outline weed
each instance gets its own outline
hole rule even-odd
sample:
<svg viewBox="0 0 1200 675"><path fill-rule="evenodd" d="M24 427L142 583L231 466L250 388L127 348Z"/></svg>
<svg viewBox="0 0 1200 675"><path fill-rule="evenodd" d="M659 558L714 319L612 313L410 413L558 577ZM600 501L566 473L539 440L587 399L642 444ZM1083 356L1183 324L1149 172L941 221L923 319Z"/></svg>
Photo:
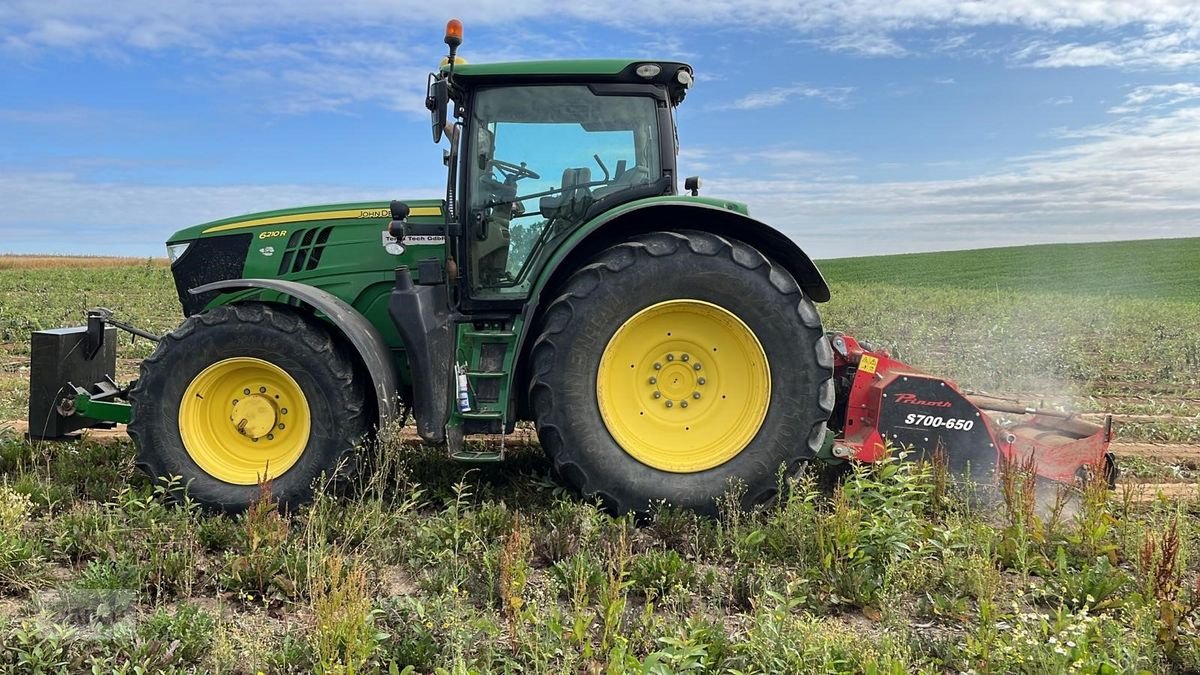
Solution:
<svg viewBox="0 0 1200 675"><path fill-rule="evenodd" d="M676 588L688 589L693 585L696 575L694 564L683 559L675 550L650 550L635 556L628 576L632 587L644 592L656 591L658 595L663 595Z"/></svg>
<svg viewBox="0 0 1200 675"><path fill-rule="evenodd" d="M289 525L287 519L279 510L278 503L272 496L269 482L264 482L260 487L259 497L240 518L243 526L241 550L226 553L224 569L221 575L221 584L226 589L242 593L246 600L261 599L269 595L295 596L297 589L293 578L286 574L289 563L297 564L294 549L288 546Z"/></svg>
<svg viewBox="0 0 1200 675"><path fill-rule="evenodd" d="M21 589L29 590L40 585L45 579L45 567L39 545L27 535L26 531L33 506L28 496L17 492L4 485L0 485L0 591Z"/></svg>
<svg viewBox="0 0 1200 675"><path fill-rule="evenodd" d="M192 603L182 603L172 613L162 607L138 626L138 634L144 639L168 644L177 643L175 651L183 662L198 662L205 656L212 642L216 619Z"/></svg>
<svg viewBox="0 0 1200 675"><path fill-rule="evenodd" d="M106 624L115 622L127 616L137 601L143 581L143 570L135 561L121 557L110 560L93 560L86 566L64 595L64 608L68 615L89 623L93 622Z"/></svg>
<svg viewBox="0 0 1200 675"><path fill-rule="evenodd" d="M1149 531L1145 534L1138 560L1138 567L1141 578L1143 595L1149 601L1157 605L1158 621L1157 639L1171 655L1178 646L1181 621L1196 609L1194 605L1190 607L1181 602L1180 593L1182 586L1182 547L1179 530L1178 514L1174 513L1158 536Z"/></svg>
<svg viewBox="0 0 1200 675"><path fill-rule="evenodd" d="M568 599L575 610L579 612L598 597L606 578L603 566L590 551L580 551L563 560L554 563L550 570L550 575L558 584L561 594Z"/></svg>
<svg viewBox="0 0 1200 675"><path fill-rule="evenodd" d="M510 632L515 637L519 629L519 618L525 603L525 590L529 575L530 546L528 536L522 525L522 520L518 517L512 520L511 530L506 537L499 554L499 593L503 615Z"/></svg>
<svg viewBox="0 0 1200 675"><path fill-rule="evenodd" d="M1093 611L1106 610L1121 606L1125 600L1122 593L1131 582L1130 576L1123 570L1111 564L1107 556L1099 556L1078 566L1069 564L1064 548L1058 547L1052 571L1047 579L1045 587L1036 593L1044 604L1052 606L1062 606L1072 610L1087 608Z"/></svg>
<svg viewBox="0 0 1200 675"><path fill-rule="evenodd" d="M78 631L69 627L58 625L46 625L34 619L25 619L7 627L0 641L0 670L11 672L40 673L68 673L78 669L80 665L72 653L78 639Z"/></svg>
<svg viewBox="0 0 1200 675"><path fill-rule="evenodd" d="M385 637L376 630L364 572L337 555L327 558L319 574L313 579L310 591L315 625L310 634L316 672L323 673L344 673L351 675L365 670L379 643Z"/></svg>

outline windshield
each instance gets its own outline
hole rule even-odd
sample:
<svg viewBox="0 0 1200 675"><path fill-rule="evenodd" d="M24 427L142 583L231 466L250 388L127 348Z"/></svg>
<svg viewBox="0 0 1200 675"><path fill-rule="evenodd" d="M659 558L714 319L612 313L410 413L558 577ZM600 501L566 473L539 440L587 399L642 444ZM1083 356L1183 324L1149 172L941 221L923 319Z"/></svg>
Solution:
<svg viewBox="0 0 1200 675"><path fill-rule="evenodd" d="M646 96L600 96L584 85L491 88L479 91L474 101L471 125L475 135L469 145L470 219L478 227L472 240L472 286L489 294L511 295L527 288L531 261L542 244L578 225L593 202L611 195L648 185L661 176L656 99Z"/></svg>

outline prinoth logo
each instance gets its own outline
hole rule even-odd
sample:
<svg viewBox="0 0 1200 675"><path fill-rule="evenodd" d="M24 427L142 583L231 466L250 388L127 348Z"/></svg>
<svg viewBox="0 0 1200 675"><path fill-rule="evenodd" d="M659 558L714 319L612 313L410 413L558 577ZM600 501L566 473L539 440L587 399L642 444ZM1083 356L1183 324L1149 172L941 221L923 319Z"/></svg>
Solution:
<svg viewBox="0 0 1200 675"><path fill-rule="evenodd" d="M954 406L950 401L931 401L920 399L916 395L909 393L897 394L894 401L901 404L908 404L931 407L948 408Z"/></svg>

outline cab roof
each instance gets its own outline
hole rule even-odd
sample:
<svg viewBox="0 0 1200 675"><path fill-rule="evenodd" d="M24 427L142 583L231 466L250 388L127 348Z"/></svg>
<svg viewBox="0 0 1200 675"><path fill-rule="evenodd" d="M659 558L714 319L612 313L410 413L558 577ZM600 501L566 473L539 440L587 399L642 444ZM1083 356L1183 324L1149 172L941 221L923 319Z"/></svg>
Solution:
<svg viewBox="0 0 1200 675"><path fill-rule="evenodd" d="M650 59L579 59L489 63L455 63L454 78L461 85L472 86L493 84L583 82L592 83L658 84L667 86L674 93L673 99L680 101L693 80L692 66L681 62ZM638 74L638 68L648 65L656 65L660 70L648 78ZM445 74L447 66L443 65L440 70Z"/></svg>

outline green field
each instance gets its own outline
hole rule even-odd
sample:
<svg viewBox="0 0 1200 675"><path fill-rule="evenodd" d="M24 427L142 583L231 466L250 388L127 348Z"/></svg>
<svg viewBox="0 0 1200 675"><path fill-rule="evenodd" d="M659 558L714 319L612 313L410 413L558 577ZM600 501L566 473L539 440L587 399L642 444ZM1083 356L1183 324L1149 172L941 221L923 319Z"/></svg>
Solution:
<svg viewBox="0 0 1200 675"><path fill-rule="evenodd" d="M1196 301L1200 294L1200 238L1188 238L1081 244L1055 244L973 250L825 260L820 265L827 278L841 284L885 283L906 288L957 288L1023 295L1050 292L1089 296L1116 296L1151 300L1172 299Z"/></svg>
<svg viewBox="0 0 1200 675"><path fill-rule="evenodd" d="M475 468L450 462L437 450L389 436L371 454L375 468L344 494L326 494L298 514L279 514L268 500L238 519L214 515L163 498L180 486L153 485L135 469L129 441L27 444L1 421L24 417L30 330L77 323L87 307L107 305L131 322L162 333L181 318L168 272L158 261L88 267L0 265L0 672L445 672L449 673L1196 672L1200 666L1200 504L1194 466L1143 459L1127 464L1130 475L1175 484L1183 498L1155 498L1133 486L1090 492L1062 508L1035 502L1035 486L1013 474L999 503L980 508L929 466L893 463L852 472L838 488L801 481L783 501L752 515L729 511L713 521L663 507L643 522L610 517L558 490L537 447L519 447L507 464ZM835 299L820 309L827 324L894 349L919 368L950 375L969 388L1032 396L1053 405L1118 413L1117 439L1200 445L1200 296L1187 294L1188 282L1200 276L1200 239L959 252L824 262ZM122 343L121 376L129 378L151 346Z"/></svg>

